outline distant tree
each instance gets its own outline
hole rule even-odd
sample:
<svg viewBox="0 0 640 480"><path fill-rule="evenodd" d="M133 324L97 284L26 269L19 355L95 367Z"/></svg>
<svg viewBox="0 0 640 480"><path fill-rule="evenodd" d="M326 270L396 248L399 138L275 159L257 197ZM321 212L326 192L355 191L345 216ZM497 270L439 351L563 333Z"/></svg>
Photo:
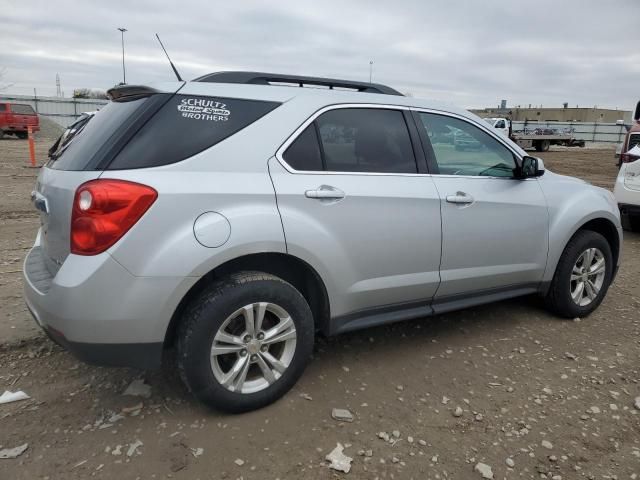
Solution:
<svg viewBox="0 0 640 480"><path fill-rule="evenodd" d="M108 99L107 94L103 90L86 88L78 88L73 91L73 98L88 99Z"/></svg>

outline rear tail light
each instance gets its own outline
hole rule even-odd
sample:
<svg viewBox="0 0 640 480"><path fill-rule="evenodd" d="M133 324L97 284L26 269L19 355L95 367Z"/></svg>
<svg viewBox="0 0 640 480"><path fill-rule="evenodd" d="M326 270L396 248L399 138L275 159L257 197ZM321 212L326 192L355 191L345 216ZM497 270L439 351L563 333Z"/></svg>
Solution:
<svg viewBox="0 0 640 480"><path fill-rule="evenodd" d="M71 253L82 255L96 255L106 250L117 242L145 213L157 198L157 192L151 187L136 183L121 180L99 179L82 184L76 191L73 206L71 224Z"/></svg>

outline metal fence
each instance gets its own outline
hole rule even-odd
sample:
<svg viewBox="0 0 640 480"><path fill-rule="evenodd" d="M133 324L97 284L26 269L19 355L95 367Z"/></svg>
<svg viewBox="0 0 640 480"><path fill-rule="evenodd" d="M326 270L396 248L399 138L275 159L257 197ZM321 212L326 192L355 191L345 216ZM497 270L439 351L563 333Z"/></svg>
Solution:
<svg viewBox="0 0 640 480"><path fill-rule="evenodd" d="M69 125L82 113L99 109L108 102L107 100L91 99L79 99L55 97L40 97L24 95L0 95L0 101L5 101L30 104L37 113L48 118L65 127ZM512 125L514 131L525 130L534 130L538 128L548 128L571 132L576 139L592 143L622 143L627 132L625 126L612 123L584 122L555 122L551 121L541 122L513 121Z"/></svg>
<svg viewBox="0 0 640 480"><path fill-rule="evenodd" d="M591 143L610 143L615 144L623 141L627 132L625 126L614 123L584 122L557 122L553 121L537 122L512 121L512 130L517 131L525 130L528 132L533 130L546 128L556 130L562 133L571 133L576 139Z"/></svg>
<svg viewBox="0 0 640 480"><path fill-rule="evenodd" d="M92 99L80 99L56 97L43 97L24 95L0 95L0 101L25 104L30 104L39 115L49 118L64 127L70 126L81 113L85 112L98 110L108 102L108 100Z"/></svg>

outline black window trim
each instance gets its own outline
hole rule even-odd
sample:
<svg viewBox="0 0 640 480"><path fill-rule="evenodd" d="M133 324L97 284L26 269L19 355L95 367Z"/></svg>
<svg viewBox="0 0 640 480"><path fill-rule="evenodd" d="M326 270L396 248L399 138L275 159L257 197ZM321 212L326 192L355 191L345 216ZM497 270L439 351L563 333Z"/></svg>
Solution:
<svg viewBox="0 0 640 480"><path fill-rule="evenodd" d="M461 178L484 179L514 180L510 177L466 175L460 175L440 174L433 149L423 124L419 116L420 113L426 113L449 117L460 120L478 128L504 146L507 150L511 152L517 165L519 165L522 160L523 155L506 142L503 136L474 119L446 111L424 108L410 107L415 123L418 130L422 146L425 152L429 169L431 175L436 175L444 177Z"/></svg>
<svg viewBox="0 0 640 480"><path fill-rule="evenodd" d="M401 105L348 103L346 104L334 104L323 107L316 111L299 126L282 144L276 151L275 156L278 161L288 172L293 174L338 175L358 175L381 176L412 176L429 175L426 171L426 165L421 165L424 161L423 153L418 150L418 144L417 131L412 130L411 123L407 117L410 113L411 107ZM287 149L311 123L316 124L316 119L321 115L329 111L341 109L362 109L364 108L374 109L395 110L401 112L410 137L418 173L377 172L341 171L316 171L296 170L284 160L284 153ZM316 125L316 132L320 140L319 132ZM324 155L322 155L323 159L323 167L324 165Z"/></svg>
<svg viewBox="0 0 640 480"><path fill-rule="evenodd" d="M515 162L520 163L523 155L507 142L499 134L471 118L447 111L403 105L358 103L345 103L328 105L319 109L310 116L284 141L276 151L275 157L278 161L289 173L310 175L357 175L380 176L427 176L436 175L460 178L490 179L511 180L509 177L445 175L439 173L432 148L425 130L417 113L422 112L446 116L464 121L482 130L507 148L513 154ZM404 113L418 167L418 173L370 172L315 171L296 170L285 161L283 155L286 150L309 125L325 112L333 110L348 108L365 108L398 110ZM414 121L410 122L407 116L412 116Z"/></svg>

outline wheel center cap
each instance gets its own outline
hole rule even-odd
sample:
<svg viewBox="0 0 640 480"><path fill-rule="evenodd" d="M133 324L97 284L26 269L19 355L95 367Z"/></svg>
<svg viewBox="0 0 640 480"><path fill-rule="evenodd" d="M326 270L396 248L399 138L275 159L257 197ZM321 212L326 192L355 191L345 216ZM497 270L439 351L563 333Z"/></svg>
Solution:
<svg viewBox="0 0 640 480"><path fill-rule="evenodd" d="M257 354L260 350L261 342L255 339L252 339L247 345L247 351L252 355L253 355Z"/></svg>

